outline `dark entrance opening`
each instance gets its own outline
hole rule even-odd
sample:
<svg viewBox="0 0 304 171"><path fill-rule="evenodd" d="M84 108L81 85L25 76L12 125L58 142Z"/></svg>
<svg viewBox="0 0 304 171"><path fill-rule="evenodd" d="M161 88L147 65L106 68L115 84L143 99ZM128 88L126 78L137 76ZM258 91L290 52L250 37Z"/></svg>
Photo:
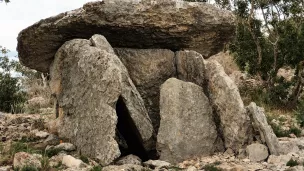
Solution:
<svg viewBox="0 0 304 171"><path fill-rule="evenodd" d="M122 141L126 142L127 146L123 145L122 145L118 142L122 156L127 156L125 155L133 154L139 157L144 161L149 160L148 155L143 146L142 140L138 131L135 125L123 100L121 96L120 96L117 102L116 106L116 110L118 118L117 129L116 134L119 134L118 138Z"/></svg>

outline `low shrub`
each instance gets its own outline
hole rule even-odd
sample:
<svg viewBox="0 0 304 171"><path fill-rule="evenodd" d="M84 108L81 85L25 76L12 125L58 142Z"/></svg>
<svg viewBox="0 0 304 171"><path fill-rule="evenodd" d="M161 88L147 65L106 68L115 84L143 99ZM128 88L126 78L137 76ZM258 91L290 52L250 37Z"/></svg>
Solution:
<svg viewBox="0 0 304 171"><path fill-rule="evenodd" d="M61 151L61 149L51 148L47 150L46 150L45 154L46 153L45 155L50 158L60 153Z"/></svg>
<svg viewBox="0 0 304 171"><path fill-rule="evenodd" d="M89 159L85 156L82 156L81 154L80 159L81 160L85 163L88 164L89 163Z"/></svg>
<svg viewBox="0 0 304 171"><path fill-rule="evenodd" d="M291 127L289 131L290 134L293 134L297 136L298 137L302 136L301 135L301 129L300 129L296 127Z"/></svg>
<svg viewBox="0 0 304 171"><path fill-rule="evenodd" d="M299 165L298 161L291 159L286 163L286 167L287 166L293 167Z"/></svg>

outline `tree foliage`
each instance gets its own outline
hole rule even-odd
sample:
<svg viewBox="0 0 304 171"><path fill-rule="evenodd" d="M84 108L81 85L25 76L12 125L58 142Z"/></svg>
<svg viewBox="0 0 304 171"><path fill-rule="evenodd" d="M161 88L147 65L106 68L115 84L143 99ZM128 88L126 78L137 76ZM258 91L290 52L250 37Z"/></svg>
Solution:
<svg viewBox="0 0 304 171"><path fill-rule="evenodd" d="M1 55L0 56L0 107L0 111L15 113L23 112L22 111L23 105L26 100L25 92L22 91L18 76L13 78L12 73L16 67L20 65L17 61L12 61L5 55L9 52L7 49L0 46Z"/></svg>
<svg viewBox="0 0 304 171"><path fill-rule="evenodd" d="M11 1L9 0L0 0L0 2L10 3L9 2Z"/></svg>

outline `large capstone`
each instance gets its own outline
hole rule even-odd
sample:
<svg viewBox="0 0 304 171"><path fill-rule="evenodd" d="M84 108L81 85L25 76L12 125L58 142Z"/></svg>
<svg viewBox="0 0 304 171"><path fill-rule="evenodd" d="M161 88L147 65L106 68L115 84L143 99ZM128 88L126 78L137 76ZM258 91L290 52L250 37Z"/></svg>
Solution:
<svg viewBox="0 0 304 171"><path fill-rule="evenodd" d="M22 31L18 37L18 55L22 64L29 67L43 72L47 72L50 65L54 58L55 54L64 42L77 38L89 39L94 34L101 34L105 36L113 47L140 48L140 49L155 48L176 50L185 49L195 50L207 57L219 52L228 41L233 37L235 28L235 17L231 12L225 11L207 3L189 2L178 0L165 0L161 1L141 0L105 0L101 1L87 3L81 8L54 16L40 21Z"/></svg>
<svg viewBox="0 0 304 171"><path fill-rule="evenodd" d="M161 49L129 49L119 48L114 50L117 55L121 60L128 70L131 78L144 101L155 130L157 131L159 127L160 116L159 113L159 104L160 86L168 79L176 75L174 52L169 50Z"/></svg>
<svg viewBox="0 0 304 171"><path fill-rule="evenodd" d="M189 82L185 82L174 78L170 78L161 86L160 103L160 112L161 118L159 132L157 138L157 149L160 154L160 159L173 163L177 163L194 156L203 156L212 154L216 149L218 145L217 134L215 123L213 122L212 109L208 99L205 95L202 87Z"/></svg>
<svg viewBox="0 0 304 171"><path fill-rule="evenodd" d="M96 159L103 165L107 165L120 156L119 146L115 138L117 138L117 132L123 136L131 153L141 156L145 159L145 151L151 150L151 144L150 140L153 133L153 128L141 97L130 78L126 68L115 54L112 48L104 37L99 35L94 35L90 40L82 39L77 39L66 42L58 51L54 61L50 70L51 76L51 83L52 93L56 96L59 116L62 122L59 132L60 137L67 139L77 146L77 150L83 155Z"/></svg>

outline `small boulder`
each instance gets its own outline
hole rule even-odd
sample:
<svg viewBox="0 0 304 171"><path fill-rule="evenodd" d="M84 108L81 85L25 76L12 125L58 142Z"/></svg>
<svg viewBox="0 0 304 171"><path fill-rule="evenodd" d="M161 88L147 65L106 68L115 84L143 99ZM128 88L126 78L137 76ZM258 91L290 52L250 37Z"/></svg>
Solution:
<svg viewBox="0 0 304 171"><path fill-rule="evenodd" d="M35 136L38 138L43 139L48 137L49 133L44 131L39 131L35 133Z"/></svg>
<svg viewBox="0 0 304 171"><path fill-rule="evenodd" d="M186 171L198 171L196 167L192 166L188 167Z"/></svg>
<svg viewBox="0 0 304 171"><path fill-rule="evenodd" d="M250 160L254 162L257 162L262 161L266 159L267 159L268 155L268 149L265 145L256 143L252 144L248 146L247 145L246 151L248 155Z"/></svg>
<svg viewBox="0 0 304 171"><path fill-rule="evenodd" d="M61 142L60 141L59 137L53 134L50 134L44 141L45 144L48 145L57 145Z"/></svg>
<svg viewBox="0 0 304 171"><path fill-rule="evenodd" d="M107 166L102 169L102 171L144 171L145 169L145 168L139 165L130 164L126 164L124 165L117 166L113 165Z"/></svg>
<svg viewBox="0 0 304 171"><path fill-rule="evenodd" d="M58 155L52 156L49 160L49 166L54 167L58 166L58 164L59 166L61 162L62 164L63 157L67 155L63 153L59 153Z"/></svg>
<svg viewBox="0 0 304 171"><path fill-rule="evenodd" d="M0 166L0 171L11 171L12 169L12 167L10 166ZM0 113L0 115L1 115L1 114Z"/></svg>
<svg viewBox="0 0 304 171"><path fill-rule="evenodd" d="M79 159L77 159L70 155L67 155L63 156L62 160L62 164L63 164L68 167L71 168L81 168L86 167L86 164L84 163Z"/></svg>
<svg viewBox="0 0 304 171"><path fill-rule="evenodd" d="M150 168L155 169L167 168L173 165L171 165L171 164L165 161L157 160L149 160L145 162L144 161L143 165Z"/></svg>
<svg viewBox="0 0 304 171"><path fill-rule="evenodd" d="M141 159L137 156L130 154L132 155L128 155L121 158L117 161L114 163L117 165L123 165L128 164L141 165L142 163Z"/></svg>
<svg viewBox="0 0 304 171"><path fill-rule="evenodd" d="M287 162L291 159L292 159L292 156L288 155L282 155L278 156L274 155L270 155L268 158L267 162L270 164L279 165L286 165Z"/></svg>
<svg viewBox="0 0 304 171"><path fill-rule="evenodd" d="M299 147L298 146L297 141L292 141L292 140L290 141L281 141L279 142L280 148L279 150L280 154L287 155L285 154L291 153L295 153L300 151Z"/></svg>
<svg viewBox="0 0 304 171"><path fill-rule="evenodd" d="M54 147L56 149L69 152L71 151L75 151L76 150L76 146L70 143L62 143Z"/></svg>

